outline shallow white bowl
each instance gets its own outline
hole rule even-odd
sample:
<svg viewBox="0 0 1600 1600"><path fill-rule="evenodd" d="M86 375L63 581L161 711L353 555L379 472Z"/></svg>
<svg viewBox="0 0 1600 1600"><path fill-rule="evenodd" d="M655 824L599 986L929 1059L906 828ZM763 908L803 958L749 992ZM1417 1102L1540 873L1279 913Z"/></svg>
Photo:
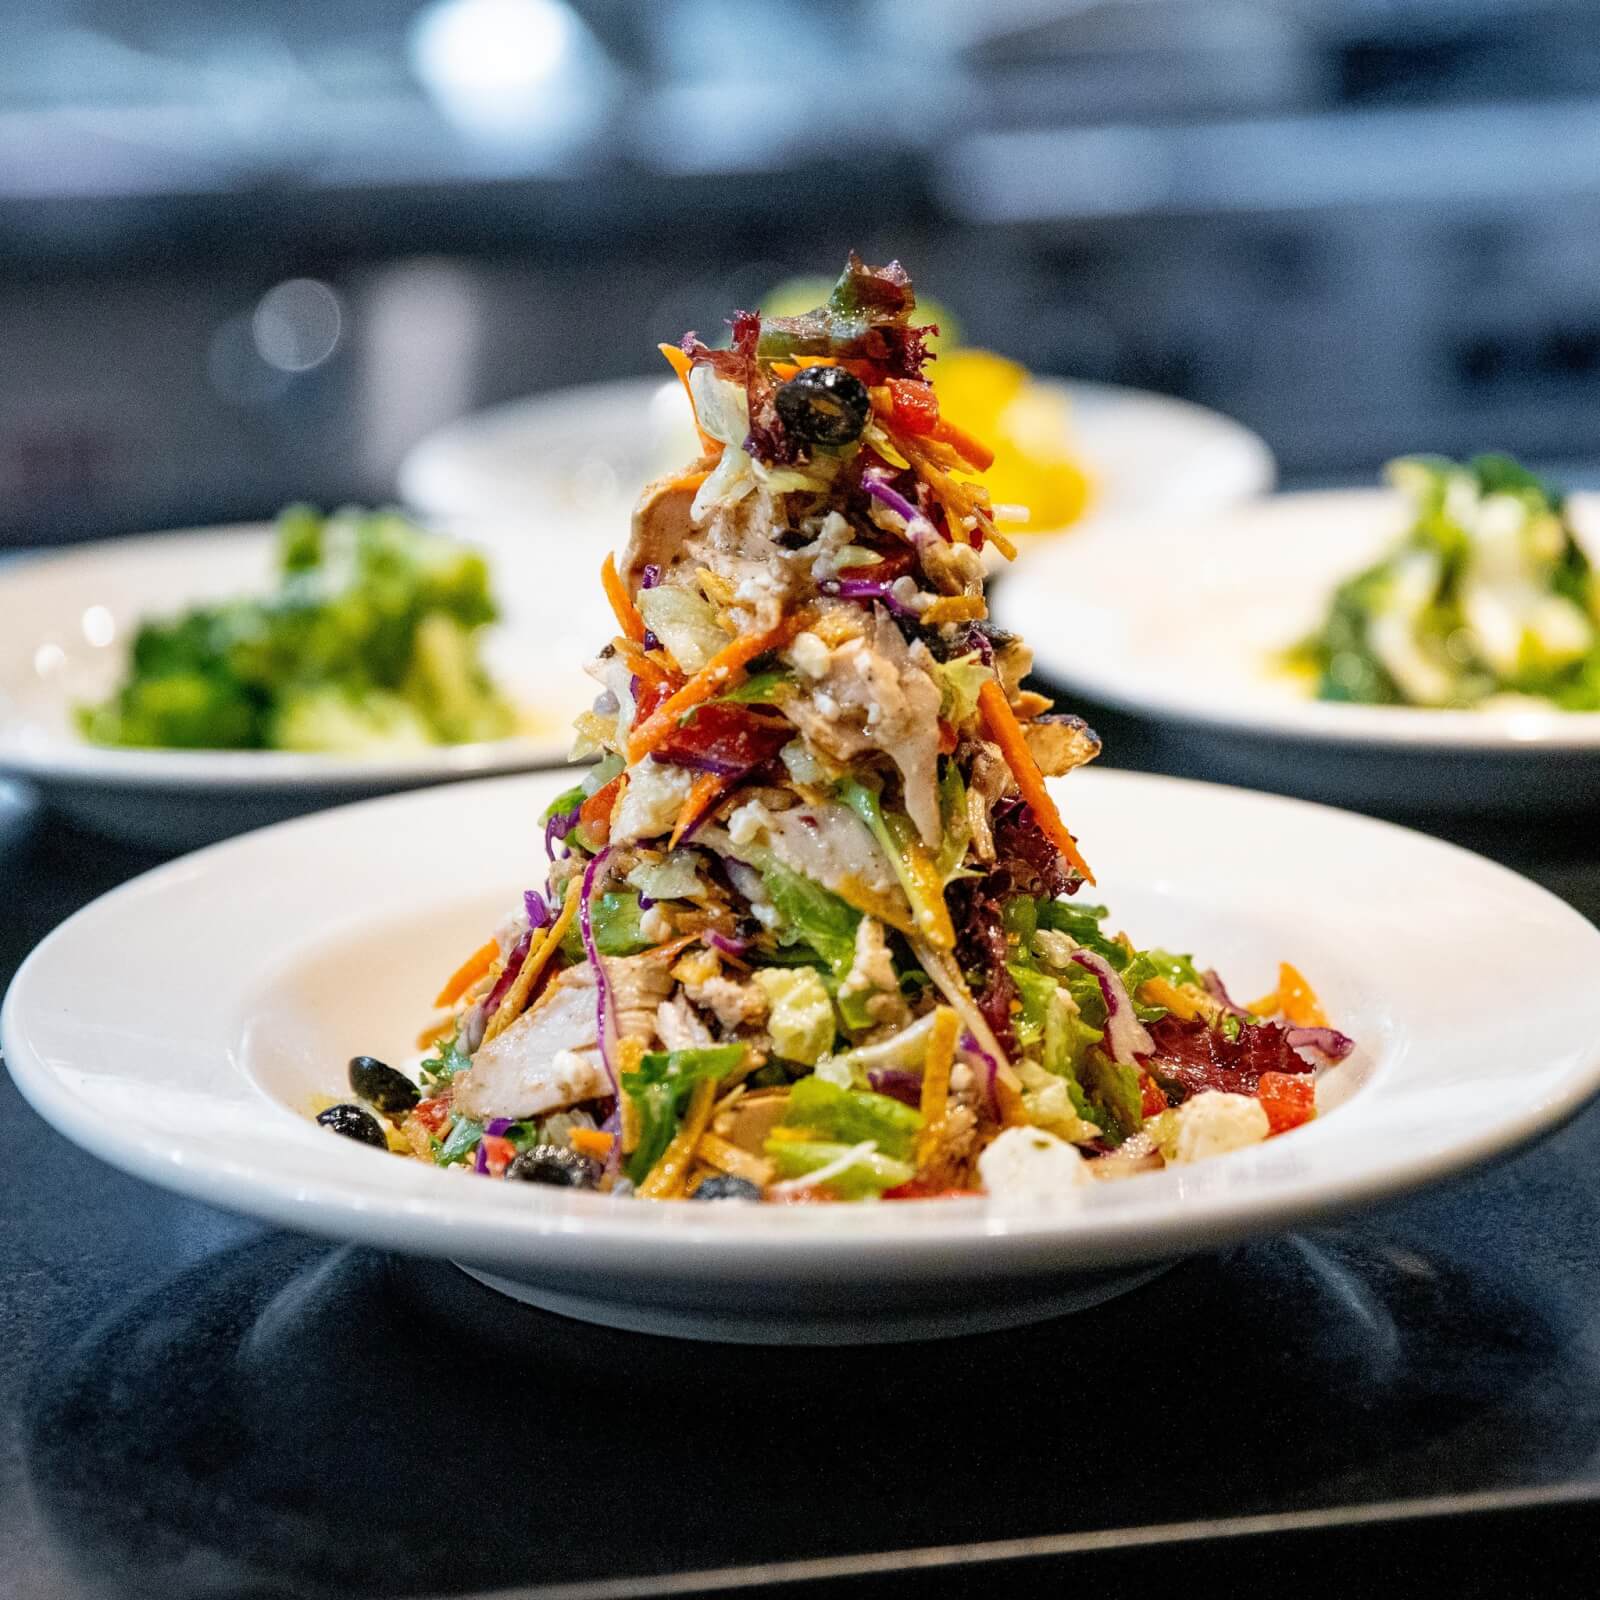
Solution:
<svg viewBox="0 0 1600 1600"><path fill-rule="evenodd" d="M486 660L526 719L527 734L498 741L368 757L252 751L109 750L86 742L73 724L74 706L109 695L124 672L130 640L142 618L169 616L197 603L268 591L272 582L271 528L252 526L182 532L77 547L66 554L8 564L0 575L0 773L33 782L56 809L101 832L164 849L192 846L330 804L467 776L560 765L571 744L571 718L591 701L596 688L577 668L610 633L603 604L574 602L598 588L594 572L570 566L558 544L537 555L527 541L501 540L488 552L506 620L487 637Z"/></svg>
<svg viewBox="0 0 1600 1600"><path fill-rule="evenodd" d="M917 1337L1019 1323L1104 1298L1168 1260L1394 1195L1505 1151L1562 1121L1600 1086L1600 933L1551 895L1487 861L1414 833L1296 801L1112 771L1074 775L1058 791L1117 918L1139 940L1197 952L1242 994L1269 987L1280 957L1305 970L1358 1050L1318 1086L1325 1117L1287 1137L1202 1164L1068 1192L1054 1208L1010 1211L981 1200L819 1207L665 1206L479 1179L356 1146L314 1125L308 1113L321 1096L345 1097L344 1064L356 1052L406 1062L438 982L543 870L535 817L556 786L550 777L497 780L390 798L284 824L160 868L81 910L28 957L5 999L0 1038L13 1079L47 1121L107 1161L167 1188L308 1232L458 1261L540 1306L619 1326L682 1335L764 1341L847 1341ZM1482 1000L1490 963L1495 1004Z"/></svg>
<svg viewBox="0 0 1600 1600"><path fill-rule="evenodd" d="M691 459L699 452L679 383L646 378L584 386L507 404L451 423L416 446L400 467L399 487L404 499L428 515L462 519L469 525L524 526L548 514L581 519L602 552L615 541L642 483ZM1086 462L1097 483L1096 497L1084 524L1166 509L1208 509L1266 492L1275 483L1275 461L1261 438L1230 418L1184 401L1121 386L1046 381L1070 399L1070 448ZM1031 534L1018 537L1019 558L1043 547Z"/></svg>
<svg viewBox="0 0 1600 1600"><path fill-rule="evenodd" d="M1279 664L1282 652L1317 626L1336 583L1374 561L1405 526L1406 506L1390 491L1361 489L1276 496L1209 515L1162 514L1054 543L1029 566L1024 580L997 583L992 606L998 623L1022 633L1035 647L1037 670L1056 685L1164 724L1187 763L1207 774L1345 803L1416 809L1551 811L1592 807L1600 788L1600 713L1566 713L1554 709L1442 710L1320 702ZM1597 500L1580 494L1570 500L1577 532L1596 551Z"/></svg>

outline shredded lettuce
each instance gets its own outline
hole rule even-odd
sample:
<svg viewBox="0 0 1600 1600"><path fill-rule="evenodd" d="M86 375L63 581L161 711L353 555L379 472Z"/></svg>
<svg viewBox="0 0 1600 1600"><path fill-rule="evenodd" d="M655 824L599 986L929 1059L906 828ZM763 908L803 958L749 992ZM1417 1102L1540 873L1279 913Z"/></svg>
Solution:
<svg viewBox="0 0 1600 1600"><path fill-rule="evenodd" d="M636 954L654 947L654 942L643 934L641 927L642 913L637 892L606 891L592 902L591 923L596 946L602 955L620 957ZM567 960L575 964L583 961L586 954L578 921L574 919L563 939L560 948Z"/></svg>
<svg viewBox="0 0 1600 1600"><path fill-rule="evenodd" d="M976 714L979 691L983 683L995 677L993 669L984 664L977 651L948 661L935 663L932 670L941 694L940 716L954 727L959 728Z"/></svg>
<svg viewBox="0 0 1600 1600"><path fill-rule="evenodd" d="M638 592L636 602L646 626L660 639L684 673L691 674L699 671L728 641L728 632L717 623L716 609L701 596L673 583Z"/></svg>
<svg viewBox="0 0 1600 1600"><path fill-rule="evenodd" d="M628 872L626 881L644 896L654 900L664 900L688 898L704 891L706 886L699 874L696 857L690 851L673 851L658 863L639 863Z"/></svg>
<svg viewBox="0 0 1600 1600"><path fill-rule="evenodd" d="M1005 967L1016 985L1023 1009L1012 1016L1012 1022L1017 1044L1024 1051L1042 1040L1049 1006L1059 987L1059 981L1022 962L1008 962Z"/></svg>

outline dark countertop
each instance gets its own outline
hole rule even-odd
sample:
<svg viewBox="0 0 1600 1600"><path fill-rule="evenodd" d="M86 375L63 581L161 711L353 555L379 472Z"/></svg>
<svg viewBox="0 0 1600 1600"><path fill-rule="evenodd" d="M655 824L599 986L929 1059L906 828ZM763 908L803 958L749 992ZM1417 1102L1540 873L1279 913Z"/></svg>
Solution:
<svg viewBox="0 0 1600 1600"><path fill-rule="evenodd" d="M1060 1593L1082 1575L1110 1595L1215 1577L1320 1593L1424 1570L1467 1593L1583 1591L1600 1535L1600 1105L1515 1159L1364 1217L1195 1259L1105 1307L1014 1333L861 1351L711 1347L610 1332L508 1304L449 1267L299 1239L170 1195L111 1171L50 1131L0 1077L0 1596L232 1599L467 1593L506 1587L558 1594L793 1594ZM0 785L0 980L59 918L156 859L68 831ZM1430 825L1525 870L1593 917L1600 916L1600 848L1588 824L1475 820ZM1140 730L1104 717L1112 748L1139 762ZM811 1560L813 1567L727 1571Z"/></svg>

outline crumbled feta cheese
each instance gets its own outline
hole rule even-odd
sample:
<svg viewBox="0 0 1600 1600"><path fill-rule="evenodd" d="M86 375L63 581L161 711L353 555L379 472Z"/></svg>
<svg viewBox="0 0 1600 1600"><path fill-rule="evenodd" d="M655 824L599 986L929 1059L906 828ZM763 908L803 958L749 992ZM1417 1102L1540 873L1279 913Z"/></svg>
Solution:
<svg viewBox="0 0 1600 1600"><path fill-rule="evenodd" d="M664 943L673 933L673 923L658 904L653 905L641 915L640 928L643 937L655 943Z"/></svg>
<svg viewBox="0 0 1600 1600"><path fill-rule="evenodd" d="M636 764L630 771L620 804L612 819L610 837L614 845L657 836L670 830L692 787L696 774L688 769L670 764L644 761Z"/></svg>
<svg viewBox="0 0 1600 1600"><path fill-rule="evenodd" d="M1081 1152L1072 1145L1045 1130L1032 1127L1010 1127L993 1140L978 1158L978 1172L986 1193L995 1198L1035 1202L1049 1200L1074 1187L1093 1181Z"/></svg>
<svg viewBox="0 0 1600 1600"><path fill-rule="evenodd" d="M755 842L767 829L770 814L758 800L752 800L734 810L727 819L727 828L730 839L736 846L745 846Z"/></svg>
<svg viewBox="0 0 1600 1600"><path fill-rule="evenodd" d="M1182 1104L1175 1113L1175 1133L1166 1157L1176 1164L1191 1163L1224 1154L1262 1142L1268 1137L1270 1126L1266 1112L1257 1099L1248 1096L1205 1090Z"/></svg>
<svg viewBox="0 0 1600 1600"><path fill-rule="evenodd" d="M813 679L822 679L828 671L830 653L825 643L814 632L802 631L796 635L787 652L788 659L804 675Z"/></svg>

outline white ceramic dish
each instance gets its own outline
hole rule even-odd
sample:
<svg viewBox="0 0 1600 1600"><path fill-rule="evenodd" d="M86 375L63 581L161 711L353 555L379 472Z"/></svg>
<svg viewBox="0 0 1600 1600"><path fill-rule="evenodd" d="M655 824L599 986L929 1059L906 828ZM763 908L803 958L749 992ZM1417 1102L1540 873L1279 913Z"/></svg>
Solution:
<svg viewBox="0 0 1600 1600"><path fill-rule="evenodd" d="M404 498L427 515L463 519L468 525L523 526L554 513L565 524L585 528L601 553L615 541L642 483L693 458L698 450L681 387L674 381L645 378L585 386L509 404L453 422L415 447L402 464L398 486ZM1269 491L1276 477L1274 458L1259 437L1229 418L1192 404L1144 391L1089 383L1059 384L1071 400L1071 446L1087 462L1097 481L1097 498L1084 524L1166 509L1211 508ZM1026 536L1017 541L1023 554L1043 548L1040 540Z"/></svg>
<svg viewBox="0 0 1600 1600"><path fill-rule="evenodd" d="M1197 951L1243 992L1269 985L1280 956L1301 965L1359 1048L1318 1086L1325 1117L1279 1140L1198 1165L1068 1192L1056 1208L1007 1212L982 1199L847 1207L662 1206L479 1179L358 1147L315 1126L307 1113L321 1095L344 1097L344 1062L357 1052L405 1061L435 985L539 871L536 817L558 779L509 778L391 798L284 824L163 867L92 904L43 941L14 979L0 1021L5 1060L21 1091L52 1125L105 1160L162 1186L314 1234L455 1260L539 1306L625 1328L748 1341L850 1341L919 1337L1021 1323L1105 1298L1175 1257L1322 1217L1427 1183L1516 1146L1572 1114L1600 1084L1600 933L1548 893L1488 862L1420 835L1296 801L1113 771L1073 775L1059 792L1121 923L1139 939ZM1497 1007L1475 997L1491 950Z"/></svg>
<svg viewBox="0 0 1600 1600"><path fill-rule="evenodd" d="M271 530L260 525L167 534L79 547L65 554L6 565L0 580L0 774L28 780L57 808L95 830L160 848L184 848L329 804L460 777L563 764L573 716L592 700L595 689L578 667L604 635L607 621L566 597L595 591L592 572L570 571L559 546L535 556L525 541L499 540L488 551L506 620L486 641L486 660L527 718L527 734L506 740L367 758L277 752L104 749L85 742L73 725L73 707L111 693L124 668L131 635L143 617L168 615L200 602L265 591L271 584Z"/></svg>
<svg viewBox="0 0 1600 1600"><path fill-rule="evenodd" d="M1404 526L1404 503L1386 490L1347 490L1278 496L1210 515L1165 515L1085 532L1042 551L1023 582L1001 581L992 600L996 620L1034 643L1037 670L1058 687L1160 722L1184 763L1207 774L1338 802L1417 810L1546 811L1591 807L1600 791L1600 713L1566 713L1551 709L1459 711L1321 703L1275 662L1282 651L1315 627L1337 582L1375 560ZM1571 500L1576 529L1596 551L1597 501L1581 494Z"/></svg>

